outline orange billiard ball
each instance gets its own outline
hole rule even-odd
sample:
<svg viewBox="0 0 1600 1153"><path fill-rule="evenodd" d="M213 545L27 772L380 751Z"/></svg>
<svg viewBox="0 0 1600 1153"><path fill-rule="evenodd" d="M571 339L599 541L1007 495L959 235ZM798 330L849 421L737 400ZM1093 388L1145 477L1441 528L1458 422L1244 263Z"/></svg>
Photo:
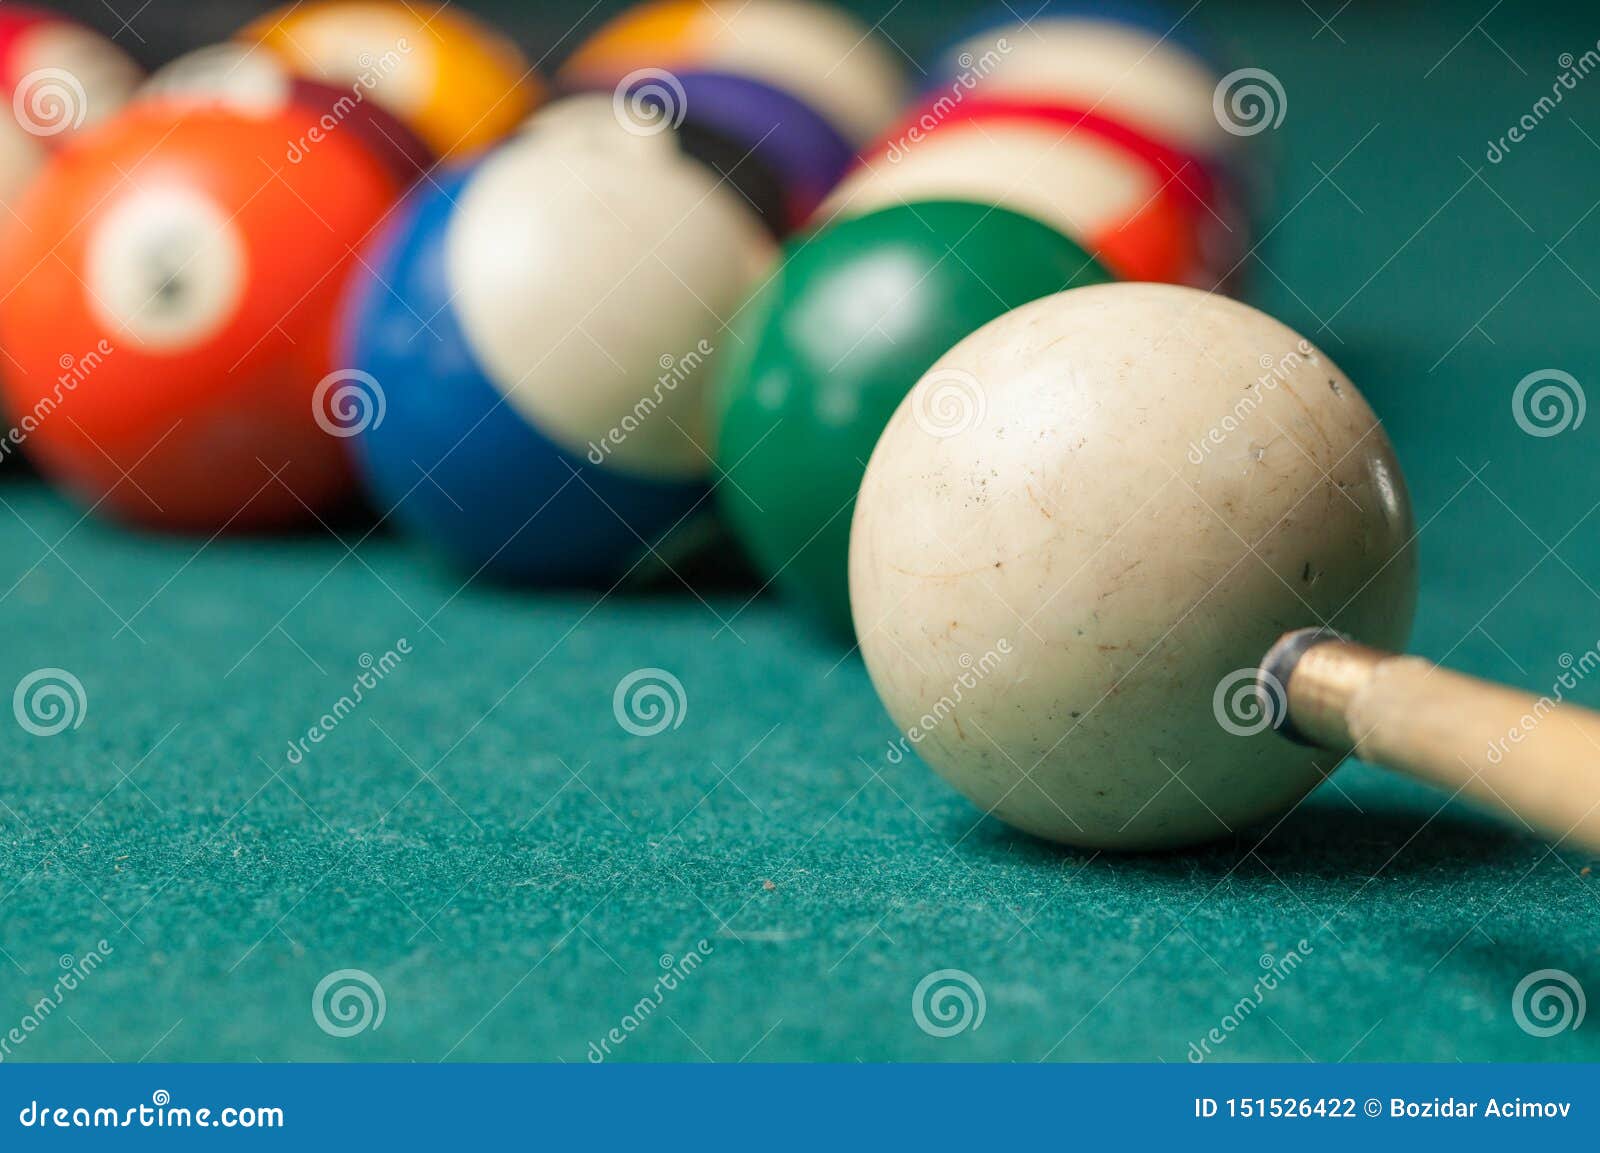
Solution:
<svg viewBox="0 0 1600 1153"><path fill-rule="evenodd" d="M293 164L284 159L284 141L302 137L315 114L297 107L260 117L220 108L179 109L138 104L51 159L20 203L0 255L0 276L11 289L0 301L0 343L10 358L1 371L7 412L35 463L84 503L118 519L148 526L191 531L260 528L301 522L343 498L351 485L339 428L314 408L318 387L336 368L330 351L335 307L356 247L386 214L400 190L397 178L354 138L332 133Z"/></svg>

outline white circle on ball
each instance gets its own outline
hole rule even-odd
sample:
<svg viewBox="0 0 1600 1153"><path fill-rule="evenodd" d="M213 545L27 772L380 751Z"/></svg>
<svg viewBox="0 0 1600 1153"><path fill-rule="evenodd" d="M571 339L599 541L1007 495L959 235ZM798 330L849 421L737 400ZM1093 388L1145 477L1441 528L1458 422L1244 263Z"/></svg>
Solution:
<svg viewBox="0 0 1600 1153"><path fill-rule="evenodd" d="M138 186L112 205L95 225L88 242L86 283L90 307L114 332L127 335L146 348L172 353L194 347L219 333L236 311L246 288L247 255L239 229L213 200L194 188L175 183L154 183Z"/></svg>

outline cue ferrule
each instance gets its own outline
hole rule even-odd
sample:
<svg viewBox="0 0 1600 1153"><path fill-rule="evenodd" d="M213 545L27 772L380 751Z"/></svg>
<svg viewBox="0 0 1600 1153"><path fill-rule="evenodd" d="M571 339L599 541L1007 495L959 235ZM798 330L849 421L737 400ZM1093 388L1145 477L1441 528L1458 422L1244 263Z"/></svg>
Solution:
<svg viewBox="0 0 1600 1153"><path fill-rule="evenodd" d="M1511 814L1560 843L1600 850L1600 714L1563 700L1539 697L1458 674L1418 657L1392 654L1354 643L1329 630L1302 630L1284 635L1261 662L1258 690L1278 712L1278 732L1302 743L1361 758Z"/></svg>
<svg viewBox="0 0 1600 1153"><path fill-rule="evenodd" d="M1389 654L1351 642L1331 629L1305 629L1288 634L1277 643L1262 666L1262 694L1274 703L1282 719L1279 728L1283 735L1304 744L1341 751L1349 750L1356 742L1349 722L1350 707L1363 687L1370 683L1378 667Z"/></svg>

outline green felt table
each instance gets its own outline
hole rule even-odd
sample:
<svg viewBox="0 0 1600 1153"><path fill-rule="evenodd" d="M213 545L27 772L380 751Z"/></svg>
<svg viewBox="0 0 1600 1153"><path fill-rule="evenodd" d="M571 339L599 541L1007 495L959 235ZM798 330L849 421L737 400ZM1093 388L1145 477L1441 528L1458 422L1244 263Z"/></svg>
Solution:
<svg viewBox="0 0 1600 1153"><path fill-rule="evenodd" d="M1600 882L1586 857L1363 765L1348 765L1277 827L1180 855L1118 857L1057 850L985 819L914 760L887 761L893 731L857 658L770 600L736 587L552 594L470 586L399 538L355 526L290 540L168 540L109 528L13 471L0 486L0 595L5 691L31 670L56 666L80 678L89 704L78 728L46 738L0 723L0 1035L19 1022L62 973L58 958L110 946L103 964L4 1056L9 1060L581 1060L655 987L663 962L708 945L702 964L612 1049L619 1060L1181 1060L1252 991L1265 959L1303 951L1297 969L1213 1049L1217 1059L1600 1059L1596 1023L1540 1040L1517 1027L1511 992L1529 971L1560 968L1600 995ZM1560 54L1594 47L1595 20L1544 5L1537 20L1508 5L1253 5L1204 0L1189 19L1225 37L1231 63L1271 69L1288 94L1282 126L1254 140L1274 180L1244 295L1309 334L1361 385L1398 444L1418 510L1423 585L1413 651L1542 693L1600 637L1600 421L1535 439L1513 420L1512 390L1531 371L1562 368L1590 386L1600 365L1600 78L1586 79L1497 165L1484 152L1554 84ZM325 974L348 967L372 973L386 993L382 1027L341 1039L317 1027L311 993ZM612 713L618 680L651 665L676 675L688 699L681 725L650 738L624 732ZM932 1037L913 1020L913 987L945 967L969 972L986 994L982 1026ZM296 764L287 751L402 637L410 651ZM914 56L928 50L961 6L896 4L882 26ZM519 10L520 39L551 44L584 5ZM1600 678L1570 695L1600 705Z"/></svg>

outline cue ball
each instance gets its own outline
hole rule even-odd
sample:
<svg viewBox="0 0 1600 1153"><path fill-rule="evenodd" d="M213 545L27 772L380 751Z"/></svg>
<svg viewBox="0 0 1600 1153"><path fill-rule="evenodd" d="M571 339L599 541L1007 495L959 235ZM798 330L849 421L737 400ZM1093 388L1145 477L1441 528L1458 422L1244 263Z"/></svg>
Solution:
<svg viewBox="0 0 1600 1153"><path fill-rule="evenodd" d="M1394 452L1372 411L1341 371L1290 328L1239 302L1172 285L1117 284L1080 288L1022 306L983 327L940 358L901 404L872 454L858 499L849 554L851 604L866 665L903 742L987 813L1044 838L1086 847L1134 850L1177 846L1213 838L1287 810L1334 768L1338 758L1284 740L1238 702L1261 657L1284 630L1326 623L1362 641L1391 649L1405 644L1416 599L1411 504Z"/></svg>

